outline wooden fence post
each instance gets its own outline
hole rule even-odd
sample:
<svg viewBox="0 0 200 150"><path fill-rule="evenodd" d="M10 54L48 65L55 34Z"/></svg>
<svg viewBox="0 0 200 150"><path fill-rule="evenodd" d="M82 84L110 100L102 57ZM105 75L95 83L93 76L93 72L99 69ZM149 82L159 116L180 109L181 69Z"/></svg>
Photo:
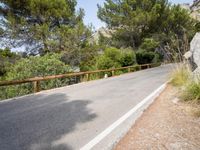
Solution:
<svg viewBox="0 0 200 150"><path fill-rule="evenodd" d="M138 66L140 71L141 69L142 71L142 66L141 65Z"/></svg>
<svg viewBox="0 0 200 150"><path fill-rule="evenodd" d="M113 69L112 71L112 76L116 75L115 74L115 71Z"/></svg>
<svg viewBox="0 0 200 150"><path fill-rule="evenodd" d="M89 74L86 74L86 81L89 81Z"/></svg>
<svg viewBox="0 0 200 150"><path fill-rule="evenodd" d="M34 93L40 92L40 81L34 81L33 84L34 89Z"/></svg>
<svg viewBox="0 0 200 150"><path fill-rule="evenodd" d="M84 80L84 75L81 75L80 78L80 82L83 82Z"/></svg>
<svg viewBox="0 0 200 150"><path fill-rule="evenodd" d="M128 72L130 73L131 72L131 68L128 68Z"/></svg>

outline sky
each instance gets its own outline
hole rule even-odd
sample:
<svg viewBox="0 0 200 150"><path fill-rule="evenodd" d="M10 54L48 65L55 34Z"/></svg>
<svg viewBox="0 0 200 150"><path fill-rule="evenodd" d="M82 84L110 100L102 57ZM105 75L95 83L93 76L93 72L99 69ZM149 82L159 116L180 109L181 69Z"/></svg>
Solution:
<svg viewBox="0 0 200 150"><path fill-rule="evenodd" d="M102 5L104 2L104 0L77 0L78 3L77 8L81 8L80 7L84 9L85 11L84 23L87 25L90 25L92 23L95 28L95 29L99 29L101 27L106 25L98 19L97 14L97 4L98 4ZM176 4L181 3L191 3L194 1L192 0L168 0L171 2Z"/></svg>

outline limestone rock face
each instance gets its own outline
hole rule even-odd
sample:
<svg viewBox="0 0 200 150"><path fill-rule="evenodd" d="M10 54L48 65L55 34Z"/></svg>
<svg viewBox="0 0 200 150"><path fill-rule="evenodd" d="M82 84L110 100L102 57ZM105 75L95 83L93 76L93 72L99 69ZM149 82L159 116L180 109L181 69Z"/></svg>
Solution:
<svg viewBox="0 0 200 150"><path fill-rule="evenodd" d="M191 46L190 51L191 51L194 63L198 66L196 67L200 67L200 33L196 33L196 34L191 42L190 48Z"/></svg>
<svg viewBox="0 0 200 150"><path fill-rule="evenodd" d="M190 63L192 68L192 71L194 71L194 73L198 73L200 69L200 33L196 33L196 34L192 40L190 44L190 51L186 52L184 56L185 58L185 59L189 60Z"/></svg>

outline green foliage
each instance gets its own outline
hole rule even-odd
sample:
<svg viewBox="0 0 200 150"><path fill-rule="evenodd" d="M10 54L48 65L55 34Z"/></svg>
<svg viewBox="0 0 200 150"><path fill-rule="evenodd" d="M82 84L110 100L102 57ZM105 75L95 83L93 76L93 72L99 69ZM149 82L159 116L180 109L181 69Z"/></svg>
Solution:
<svg viewBox="0 0 200 150"><path fill-rule="evenodd" d="M21 56L13 52L10 52L12 51L8 48L4 48L6 49L0 49L0 77L4 78L3 77L6 73L8 70L10 65L14 64L15 62L21 58Z"/></svg>
<svg viewBox="0 0 200 150"><path fill-rule="evenodd" d="M9 72L7 74L6 79L9 80L16 80L34 77L46 76L51 75L61 74L64 73L69 72L70 69L68 65L66 65L60 60L61 56L60 54L47 54L47 55L40 57L42 56L33 56L19 60L16 64L11 67Z"/></svg>
<svg viewBox="0 0 200 150"><path fill-rule="evenodd" d="M101 70L101 69L105 69L116 68L120 67L120 63L119 65L118 61L113 60L109 57L105 55L103 55L97 58L96 67Z"/></svg>
<svg viewBox="0 0 200 150"><path fill-rule="evenodd" d="M101 48L100 46L96 45L86 45L85 47L80 50L80 60L81 58L80 69L82 71L86 71L95 70L96 68L94 66L96 62L96 59L94 59L98 56L98 52Z"/></svg>
<svg viewBox="0 0 200 150"><path fill-rule="evenodd" d="M176 70L175 70L171 76L172 80L171 79L171 84L178 87L182 87L182 89L183 89L181 94L181 98L186 101L195 101L199 103L200 101L200 84L199 79L194 80L194 77L192 77L192 73L190 71L188 67L184 66L178 66Z"/></svg>
<svg viewBox="0 0 200 150"><path fill-rule="evenodd" d="M182 95L183 100L187 101L191 101L192 100L197 102L200 103L200 82L192 82L188 84L185 89Z"/></svg>
<svg viewBox="0 0 200 150"><path fill-rule="evenodd" d="M139 64L143 64L156 63L160 62L161 58L159 54L154 52L140 49L140 50L137 51L136 54L137 63Z"/></svg>
<svg viewBox="0 0 200 150"><path fill-rule="evenodd" d="M159 42L156 41L152 38L145 38L143 42L140 47L142 49L149 51L155 51L155 49L159 46Z"/></svg>
<svg viewBox="0 0 200 150"><path fill-rule="evenodd" d="M77 11L75 8L77 3L76 0L25 0L2 0L1 3L0 10L2 19L0 27L1 39L3 44L11 46L16 47L26 46L28 49L28 53L35 55L39 53L43 55L49 52L68 51L73 49L74 51L79 49L85 43L87 38L90 34L90 29L85 26L83 22L84 11L81 9Z"/></svg>
<svg viewBox="0 0 200 150"><path fill-rule="evenodd" d="M195 30L196 32L200 32L200 22L197 22L195 25Z"/></svg>
<svg viewBox="0 0 200 150"><path fill-rule="evenodd" d="M125 49L121 50L116 48L110 47L105 49L104 54L99 57L96 58L96 68L99 69L106 69L122 67L129 66L136 64L136 59L134 51L130 49Z"/></svg>
<svg viewBox="0 0 200 150"><path fill-rule="evenodd" d="M122 67L129 66L131 66L137 63L136 58L135 52L131 49L123 49L121 53L120 63Z"/></svg>
<svg viewBox="0 0 200 150"><path fill-rule="evenodd" d="M16 80L21 80L34 77L41 77L45 76L52 75L64 74L69 72L72 71L70 67L69 66L64 64L60 59L61 59L61 55L59 54L48 54L42 57L38 56L33 56L19 60L17 63L11 66L4 79L9 81ZM9 86L1 89L1 98L6 98L23 95L27 94L32 93L34 87L30 84L21 84L23 85L15 86ZM67 84L68 79L56 79L52 80L41 82L41 89L44 90L62 86Z"/></svg>
<svg viewBox="0 0 200 150"><path fill-rule="evenodd" d="M116 62L120 61L121 53L119 49L112 47L108 48L106 48L104 52L104 55L112 60Z"/></svg>
<svg viewBox="0 0 200 150"><path fill-rule="evenodd" d="M189 13L178 5L172 5L166 0L161 0L157 1L153 0L123 0L119 1L113 0L106 0L103 6L98 6L98 16L101 20L107 24L107 26L113 30L112 37L110 40L110 45L120 48L123 47L131 47L134 49L139 48L147 50L154 51L158 46L161 51L167 53L185 53L185 48L191 38L194 34L195 30L195 21L191 18ZM166 45L168 45L168 49L164 49ZM175 38L176 42L173 42Z"/></svg>
<svg viewBox="0 0 200 150"><path fill-rule="evenodd" d="M9 48L4 48L6 49L0 49L0 56L5 58L5 57L9 58L8 57L10 58L15 57L18 55L16 53L12 52L11 51Z"/></svg>

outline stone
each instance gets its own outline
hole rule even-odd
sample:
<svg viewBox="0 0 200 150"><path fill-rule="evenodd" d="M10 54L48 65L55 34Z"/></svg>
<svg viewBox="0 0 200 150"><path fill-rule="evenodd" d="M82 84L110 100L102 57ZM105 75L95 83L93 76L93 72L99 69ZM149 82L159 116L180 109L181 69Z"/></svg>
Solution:
<svg viewBox="0 0 200 150"><path fill-rule="evenodd" d="M175 104L179 104L177 103L181 100L180 99L176 97L177 98L175 98L171 101Z"/></svg>
<svg viewBox="0 0 200 150"><path fill-rule="evenodd" d="M191 42L190 46L190 50L192 54L193 59L197 66L200 67L200 33L196 33L196 34Z"/></svg>
<svg viewBox="0 0 200 150"><path fill-rule="evenodd" d="M190 62L193 73L194 76L199 78L200 76L200 32L198 33L196 33L196 34L193 38L190 44L190 51L186 52L184 56L186 60L188 60Z"/></svg>
<svg viewBox="0 0 200 150"><path fill-rule="evenodd" d="M186 52L184 55L185 59L188 59L192 57L192 52L190 51Z"/></svg>

